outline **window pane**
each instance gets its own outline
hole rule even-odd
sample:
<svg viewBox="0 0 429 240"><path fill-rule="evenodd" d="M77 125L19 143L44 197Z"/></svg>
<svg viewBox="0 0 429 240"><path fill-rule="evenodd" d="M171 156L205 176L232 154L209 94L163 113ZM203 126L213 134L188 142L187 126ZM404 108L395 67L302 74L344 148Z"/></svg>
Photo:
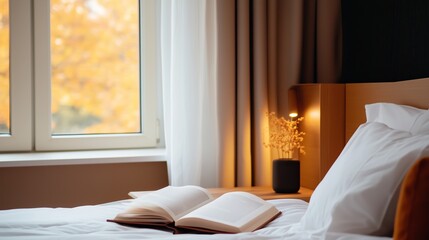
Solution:
<svg viewBox="0 0 429 240"><path fill-rule="evenodd" d="M51 0L51 44L52 104L52 133L59 134L126 133L140 132L140 95L139 50L139 11L138 0Z"/></svg>
<svg viewBox="0 0 429 240"><path fill-rule="evenodd" d="M0 0L0 134L10 134L10 115L9 76L9 0Z"/></svg>

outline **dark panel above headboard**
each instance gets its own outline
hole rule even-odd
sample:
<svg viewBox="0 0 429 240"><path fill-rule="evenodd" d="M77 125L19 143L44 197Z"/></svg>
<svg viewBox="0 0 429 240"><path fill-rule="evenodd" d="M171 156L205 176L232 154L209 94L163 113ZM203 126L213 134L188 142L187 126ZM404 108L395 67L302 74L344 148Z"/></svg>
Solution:
<svg viewBox="0 0 429 240"><path fill-rule="evenodd" d="M342 9L343 51L342 82L384 82L429 77L429 0L415 0L411 1L403 0L342 0Z"/></svg>

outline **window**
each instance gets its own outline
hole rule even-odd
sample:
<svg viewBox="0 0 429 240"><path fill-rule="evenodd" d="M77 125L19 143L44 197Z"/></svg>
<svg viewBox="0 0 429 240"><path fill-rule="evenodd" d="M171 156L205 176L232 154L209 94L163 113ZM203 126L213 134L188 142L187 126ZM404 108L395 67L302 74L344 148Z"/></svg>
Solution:
<svg viewBox="0 0 429 240"><path fill-rule="evenodd" d="M32 145L32 119L31 115L32 111L31 106L31 64L32 60L31 55L31 16L30 1L20 1L0 0L1 12L1 40L0 54L1 56L0 64L1 78L0 88L1 96L0 110L2 130L0 134L0 150L13 151L30 150Z"/></svg>
<svg viewBox="0 0 429 240"><path fill-rule="evenodd" d="M11 101L10 131L8 136L14 137L13 127L15 123L13 116L17 104L24 102L33 108L26 112L29 122L21 124L28 125L25 137L30 143L26 150L46 151L53 150L69 150L135 148L156 146L158 137L157 108L157 79L156 56L152 51L156 29L149 13L155 9L155 0L90 0L80 1L58 0L38 0L36 4L31 5L31 0L24 1L9 1L11 22L15 16L24 14L26 8L34 14L34 25L29 18L28 27L11 25L29 36L30 42L28 51L23 53L30 57L33 52L34 63L29 63L30 74L23 79L30 86L30 93L26 100ZM11 77L10 82L12 93L16 79ZM11 45L10 60L16 55ZM6 89L7 85L3 83L0 87ZM11 62L11 71L13 73L13 62ZM34 126L34 135L31 127ZM2 147L1 150L10 150Z"/></svg>
<svg viewBox="0 0 429 240"><path fill-rule="evenodd" d="M5 135L5 134L10 135L10 106L9 108L10 97L9 90L10 92L9 83L9 4L7 0L0 0L0 113L0 134Z"/></svg>
<svg viewBox="0 0 429 240"><path fill-rule="evenodd" d="M51 130L54 135L88 134L125 133L137 133L141 132L140 123L140 116L139 35L139 3L135 0L122 1L116 0L98 0L76 1L51 0L51 19L50 43L51 53L51 117L52 121Z"/></svg>

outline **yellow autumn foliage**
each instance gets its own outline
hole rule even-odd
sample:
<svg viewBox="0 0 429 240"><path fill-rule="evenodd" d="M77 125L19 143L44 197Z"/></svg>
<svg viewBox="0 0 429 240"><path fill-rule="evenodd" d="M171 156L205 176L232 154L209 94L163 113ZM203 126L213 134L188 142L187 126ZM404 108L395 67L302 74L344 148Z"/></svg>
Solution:
<svg viewBox="0 0 429 240"><path fill-rule="evenodd" d="M130 0L51 0L51 72L52 94L51 106L53 117L53 133L115 133L140 132L140 108L139 23L139 10L138 1ZM8 26L0 26L0 124L6 122L8 118L9 81L8 70L8 47L4 43L8 38ZM4 7L8 0L0 0L0 20L7 18L7 12Z"/></svg>
<svg viewBox="0 0 429 240"><path fill-rule="evenodd" d="M8 1L4 0L0 0L0 133L6 129L2 128L9 128L10 123L9 122L10 111L9 106L9 26Z"/></svg>

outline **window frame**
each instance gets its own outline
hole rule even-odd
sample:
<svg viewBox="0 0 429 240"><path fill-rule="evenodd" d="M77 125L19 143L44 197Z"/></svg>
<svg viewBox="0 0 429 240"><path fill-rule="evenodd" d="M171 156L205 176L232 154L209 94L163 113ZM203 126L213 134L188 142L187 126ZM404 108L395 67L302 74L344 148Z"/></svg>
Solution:
<svg viewBox="0 0 429 240"><path fill-rule="evenodd" d="M149 44L156 42L156 27L151 19L144 15L156 6L154 0L139 0L140 30L144 27L144 31L140 31L140 73L141 133L113 134L63 135L52 135L51 124L51 98L50 11L50 0L38 0L37 4L32 0L10 1L11 35L10 71L12 76L10 80L11 100L11 137L0 137L0 151L56 151L79 150L124 149L156 147L159 141L158 98L158 77L156 56Z"/></svg>
<svg viewBox="0 0 429 240"><path fill-rule="evenodd" d="M31 22L32 24L31 13L31 0L27 0L15 1L9 0L9 26L10 50L9 55L10 62L9 66L10 76L9 82L10 114L10 134L0 134L0 151L30 151L32 147L33 129L32 122L32 62L33 60L31 52L32 46Z"/></svg>

